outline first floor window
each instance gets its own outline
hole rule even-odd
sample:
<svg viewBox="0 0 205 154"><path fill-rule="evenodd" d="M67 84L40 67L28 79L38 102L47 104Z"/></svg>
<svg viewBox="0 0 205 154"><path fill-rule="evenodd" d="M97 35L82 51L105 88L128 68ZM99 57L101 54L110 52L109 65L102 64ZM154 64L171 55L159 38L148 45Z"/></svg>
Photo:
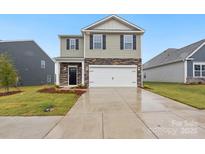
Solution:
<svg viewBox="0 0 205 154"><path fill-rule="evenodd" d="M70 39L70 49L76 49L76 40L74 39Z"/></svg>
<svg viewBox="0 0 205 154"><path fill-rule="evenodd" d="M41 60L41 68L44 69L45 69L45 60Z"/></svg>
<svg viewBox="0 0 205 154"><path fill-rule="evenodd" d="M202 67L202 72L201 73L202 77L205 77L205 65L200 66Z"/></svg>
<svg viewBox="0 0 205 154"><path fill-rule="evenodd" d="M94 49L102 49L102 35L100 34L94 34L93 37L93 45Z"/></svg>
<svg viewBox="0 0 205 154"><path fill-rule="evenodd" d="M47 75L47 83L51 83L52 77L51 79L51 75Z"/></svg>
<svg viewBox="0 0 205 154"><path fill-rule="evenodd" d="M194 64L194 77L205 77L205 64L203 64L197 63L199 64Z"/></svg>
<svg viewBox="0 0 205 154"><path fill-rule="evenodd" d="M144 79L146 79L146 73L144 73Z"/></svg>
<svg viewBox="0 0 205 154"><path fill-rule="evenodd" d="M124 35L124 49L133 49L133 35Z"/></svg>

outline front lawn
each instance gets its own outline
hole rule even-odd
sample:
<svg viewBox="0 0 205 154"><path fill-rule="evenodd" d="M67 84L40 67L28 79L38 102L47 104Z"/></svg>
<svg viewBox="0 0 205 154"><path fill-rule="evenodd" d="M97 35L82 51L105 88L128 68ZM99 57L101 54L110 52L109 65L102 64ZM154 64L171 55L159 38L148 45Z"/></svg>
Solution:
<svg viewBox="0 0 205 154"><path fill-rule="evenodd" d="M174 83L162 83L150 82L146 82L145 81L144 86L145 89L158 94L172 99L188 105L195 107L199 109L205 109L205 85L189 85Z"/></svg>
<svg viewBox="0 0 205 154"><path fill-rule="evenodd" d="M36 91L46 86L31 86L29 87L21 87L20 90L24 92L22 92L17 94L6 96L1 96L0 99L0 116L31 116L50 115L65 115L74 104L77 100L79 96L73 93L74 94L58 94L40 93ZM44 110L49 107L53 107L52 108L51 112L45 112ZM0 92L4 91L0 88ZM15 89L10 89L13 90Z"/></svg>

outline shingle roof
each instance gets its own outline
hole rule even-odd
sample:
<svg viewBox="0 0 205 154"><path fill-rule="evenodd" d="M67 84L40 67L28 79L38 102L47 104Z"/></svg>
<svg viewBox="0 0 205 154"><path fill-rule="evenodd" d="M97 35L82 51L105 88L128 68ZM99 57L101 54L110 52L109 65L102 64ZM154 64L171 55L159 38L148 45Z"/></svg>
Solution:
<svg viewBox="0 0 205 154"><path fill-rule="evenodd" d="M80 38L84 36L81 35L57 35L61 38L67 38L67 37Z"/></svg>
<svg viewBox="0 0 205 154"><path fill-rule="evenodd" d="M0 43L0 54L3 53L16 53L14 54L20 56L24 55L33 54L31 53L36 52L36 54L40 54L47 57L47 58L51 59L43 49L33 40L1 40ZM30 51L34 51L32 52Z"/></svg>
<svg viewBox="0 0 205 154"><path fill-rule="evenodd" d="M146 69L163 65L176 62L185 60L185 58L186 58L200 46L205 42L205 39L204 39L197 42L191 44L187 46L180 48L181 49L170 48L166 50L160 54L156 56L147 62L143 65L143 69Z"/></svg>

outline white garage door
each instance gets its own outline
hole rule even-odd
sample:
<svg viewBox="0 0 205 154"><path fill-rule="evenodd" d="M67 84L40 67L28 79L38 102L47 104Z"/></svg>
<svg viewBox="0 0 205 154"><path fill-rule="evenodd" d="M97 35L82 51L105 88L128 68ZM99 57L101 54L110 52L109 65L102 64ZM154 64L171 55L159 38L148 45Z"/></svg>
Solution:
<svg viewBox="0 0 205 154"><path fill-rule="evenodd" d="M89 86L92 87L137 87L137 67L134 65L94 65L90 65L89 70Z"/></svg>

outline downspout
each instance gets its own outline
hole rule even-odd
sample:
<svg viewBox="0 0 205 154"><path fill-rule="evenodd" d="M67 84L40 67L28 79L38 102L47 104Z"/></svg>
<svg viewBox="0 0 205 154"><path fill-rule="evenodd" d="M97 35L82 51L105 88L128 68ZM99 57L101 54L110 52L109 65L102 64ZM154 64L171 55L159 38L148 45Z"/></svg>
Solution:
<svg viewBox="0 0 205 154"><path fill-rule="evenodd" d="M59 80L60 74L60 65L58 61L56 59L55 61L55 81L56 79L55 83L56 85L60 85L60 78Z"/></svg>
<svg viewBox="0 0 205 154"><path fill-rule="evenodd" d="M83 42L84 40L83 49L83 57L84 59L82 63L82 85L86 84L85 83L84 81L85 75L85 64L84 66L85 60L85 55L86 43L85 36L85 32L83 32Z"/></svg>
<svg viewBox="0 0 205 154"><path fill-rule="evenodd" d="M188 83L187 82L187 60L185 58L184 63L184 84Z"/></svg>

